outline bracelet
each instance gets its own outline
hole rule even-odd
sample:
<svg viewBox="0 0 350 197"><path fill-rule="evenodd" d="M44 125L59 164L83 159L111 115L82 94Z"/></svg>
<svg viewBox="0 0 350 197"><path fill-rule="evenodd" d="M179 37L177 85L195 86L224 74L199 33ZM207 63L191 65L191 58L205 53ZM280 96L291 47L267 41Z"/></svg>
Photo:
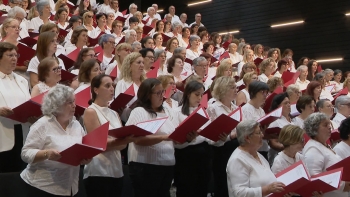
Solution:
<svg viewBox="0 0 350 197"><path fill-rule="evenodd" d="M44 153L45 160L49 159L48 156L47 152L48 154L48 151L46 149Z"/></svg>

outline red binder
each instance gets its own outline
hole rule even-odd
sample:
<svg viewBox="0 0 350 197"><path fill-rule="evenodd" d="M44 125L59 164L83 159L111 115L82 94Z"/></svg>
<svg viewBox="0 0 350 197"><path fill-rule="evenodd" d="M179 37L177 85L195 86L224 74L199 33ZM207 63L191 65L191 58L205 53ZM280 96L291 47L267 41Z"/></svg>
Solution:
<svg viewBox="0 0 350 197"><path fill-rule="evenodd" d="M114 100L110 105L110 108L116 111L120 109L125 107L135 96L134 87L133 83L124 93L120 93Z"/></svg>
<svg viewBox="0 0 350 197"><path fill-rule="evenodd" d="M89 47L93 47L98 44L98 40L101 35L105 34L105 32L102 32L95 38L88 37L88 45Z"/></svg>
<svg viewBox="0 0 350 197"><path fill-rule="evenodd" d="M72 73L62 69L61 72L61 82L66 81L71 81L78 76Z"/></svg>
<svg viewBox="0 0 350 197"><path fill-rule="evenodd" d="M31 99L12 109L14 113L6 118L11 119L22 123L26 123L29 117L39 117L42 115L41 106L43 97L45 93L43 93Z"/></svg>
<svg viewBox="0 0 350 197"><path fill-rule="evenodd" d="M59 35L57 36L61 36L66 37L68 33L69 32L60 28L59 29Z"/></svg>
<svg viewBox="0 0 350 197"><path fill-rule="evenodd" d="M280 132L282 128L278 127L270 127L272 128L267 128L265 131L266 134L274 134L279 135Z"/></svg>
<svg viewBox="0 0 350 197"><path fill-rule="evenodd" d="M256 58L254 61L254 63L258 68L260 64L260 63L264 60L260 58Z"/></svg>
<svg viewBox="0 0 350 197"><path fill-rule="evenodd" d="M88 103L91 98L91 88L89 87L81 91L76 94L75 95L75 105L76 103L75 115L78 117L84 114L85 109L88 107L89 107L89 105Z"/></svg>
<svg viewBox="0 0 350 197"><path fill-rule="evenodd" d="M230 58L229 53L227 51L225 52L220 56L219 61L224 60L222 59Z"/></svg>
<svg viewBox="0 0 350 197"><path fill-rule="evenodd" d="M24 38L18 41L21 43L24 43L25 44L29 47L33 47L36 43L37 45L37 40L31 37L28 37Z"/></svg>
<svg viewBox="0 0 350 197"><path fill-rule="evenodd" d="M107 144L108 134L109 122L106 122L106 123L102 125L93 131L92 131L82 138L82 143L77 143L70 147L60 152L61 156L61 158L57 161L59 162L67 164L74 166L78 166L82 160L86 159L90 159L106 150Z"/></svg>
<svg viewBox="0 0 350 197"><path fill-rule="evenodd" d="M143 34L147 34L146 35L153 30L153 27L145 25L144 24L143 30Z"/></svg>
<svg viewBox="0 0 350 197"><path fill-rule="evenodd" d="M56 57L60 58L63 62L64 64L66 69L68 70L72 67L74 66L75 62L75 60L73 60L66 56L66 55L61 54Z"/></svg>
<svg viewBox="0 0 350 197"><path fill-rule="evenodd" d="M209 92L205 93L202 95L202 98L200 102L199 106L205 108L205 109L208 108L208 99L209 95L208 97ZM209 88L208 90L210 91Z"/></svg>
<svg viewBox="0 0 350 197"><path fill-rule="evenodd" d="M187 59L186 57L185 62L190 64L191 66L193 64L193 60L192 60L188 58Z"/></svg>
<svg viewBox="0 0 350 197"><path fill-rule="evenodd" d="M117 18L115 20L125 23L126 19L125 17L117 16Z"/></svg>
<svg viewBox="0 0 350 197"><path fill-rule="evenodd" d="M31 48L30 48L26 46L21 43L18 43L17 48L18 46L18 52L20 55L19 59L18 57L17 65L22 66L23 66L25 61L29 61L36 55L36 51Z"/></svg>
<svg viewBox="0 0 350 197"><path fill-rule="evenodd" d="M164 99L167 99L171 97L171 92L173 89L172 85L171 87L170 85L166 90L164 95Z"/></svg>
<svg viewBox="0 0 350 197"><path fill-rule="evenodd" d="M337 130L339 129L334 129L336 130L332 130L331 133L330 139L335 142L340 141L341 140L339 131Z"/></svg>
<svg viewBox="0 0 350 197"><path fill-rule="evenodd" d="M346 95L349 93L348 90L348 88L346 87L344 88L340 91L333 97L335 99L331 102L334 104L335 104L335 101L339 96Z"/></svg>
<svg viewBox="0 0 350 197"><path fill-rule="evenodd" d="M127 9L123 10L121 13L124 15L122 16L126 15L127 11Z"/></svg>
<svg viewBox="0 0 350 197"><path fill-rule="evenodd" d="M117 129L109 130L109 135L116 138L124 138L128 136L132 135L135 137L150 135L155 134L165 122L166 121L168 117L163 117L165 118L160 118L142 122L138 123L134 125L125 126Z"/></svg>
<svg viewBox="0 0 350 197"><path fill-rule="evenodd" d="M153 69L151 70L147 73L146 74L147 78L157 78L158 68L159 70L160 64L160 59L159 59L153 63Z"/></svg>
<svg viewBox="0 0 350 197"><path fill-rule="evenodd" d="M76 49L67 55L67 57L74 61L76 61L78 56L81 49L79 48Z"/></svg>
<svg viewBox="0 0 350 197"><path fill-rule="evenodd" d="M232 42L227 41L223 43L222 47L226 50L227 50L229 46L231 43Z"/></svg>
<svg viewBox="0 0 350 197"><path fill-rule="evenodd" d="M211 56L211 63L214 63L215 62L219 60L217 59L213 56Z"/></svg>
<svg viewBox="0 0 350 197"><path fill-rule="evenodd" d="M209 120L208 116L204 108L200 107L199 107L189 115L175 130L169 137L171 139L172 139L177 142L182 143L186 142L186 135L192 131L196 131L202 126Z"/></svg>
<svg viewBox="0 0 350 197"><path fill-rule="evenodd" d="M30 37L34 38L35 37L39 36L39 33L37 32L28 32Z"/></svg>
<svg viewBox="0 0 350 197"><path fill-rule="evenodd" d="M274 121L278 119L282 116L282 107L280 107L270 113L257 120L260 124L261 126L266 125L268 125Z"/></svg>
<svg viewBox="0 0 350 197"><path fill-rule="evenodd" d="M171 39L172 38L162 33L161 36L162 34L163 42L165 42L166 44L167 41Z"/></svg>
<svg viewBox="0 0 350 197"><path fill-rule="evenodd" d="M103 53L103 50L101 46L96 46L98 47L94 47L95 54Z"/></svg>
<svg viewBox="0 0 350 197"><path fill-rule="evenodd" d="M109 76L111 77L113 81L117 78L118 74L118 71L117 66L119 65L116 65L111 72Z"/></svg>
<svg viewBox="0 0 350 197"><path fill-rule="evenodd" d="M298 78L300 74L300 72L295 72L295 73L288 71L284 71L286 72L283 72L281 77L284 83L284 87L286 87L287 89L288 86L296 83L296 81Z"/></svg>
<svg viewBox="0 0 350 197"><path fill-rule="evenodd" d="M265 101L265 103L263 107L263 111L264 109L265 113L267 113L271 110L270 109L272 102L273 98L278 94L283 93L283 89L282 87L278 87L269 95L268 95Z"/></svg>
<svg viewBox="0 0 350 197"><path fill-rule="evenodd" d="M222 114L201 131L199 134L200 135L209 139L215 142L219 141L220 140L219 135L223 133L230 134L231 132L238 124L242 119L242 116L241 107L239 107L228 115Z"/></svg>
<svg viewBox="0 0 350 197"><path fill-rule="evenodd" d="M342 166L343 170L342 181L350 181L350 157L348 157L331 166L326 169L328 171L335 170L333 169L341 168Z"/></svg>
<svg viewBox="0 0 350 197"><path fill-rule="evenodd" d="M317 69L317 73L324 71L323 70L321 65L318 65Z"/></svg>

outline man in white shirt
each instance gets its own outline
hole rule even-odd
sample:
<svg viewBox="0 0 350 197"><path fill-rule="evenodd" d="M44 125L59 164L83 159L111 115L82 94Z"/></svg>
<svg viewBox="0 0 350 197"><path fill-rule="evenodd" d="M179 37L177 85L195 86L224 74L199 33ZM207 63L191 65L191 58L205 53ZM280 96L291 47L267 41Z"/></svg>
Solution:
<svg viewBox="0 0 350 197"><path fill-rule="evenodd" d="M179 21L174 21L176 22L172 23L172 27L173 31L169 33L169 36L172 37L177 37L178 39L182 38L182 34L181 36L182 30L182 26Z"/></svg>
<svg viewBox="0 0 350 197"><path fill-rule="evenodd" d="M170 6L169 9L169 14L171 15L172 19L171 21L172 23L176 21L180 21L179 17L176 15L175 14L175 7L174 6Z"/></svg>
<svg viewBox="0 0 350 197"><path fill-rule="evenodd" d="M195 22L191 23L189 26L193 26L191 25L196 24L200 27L200 26L204 26L201 22L201 14L199 13L198 12L195 16Z"/></svg>
<svg viewBox="0 0 350 197"><path fill-rule="evenodd" d="M350 97L349 97L345 95L344 96L340 96L336 99L335 103L335 107L337 111L336 115L335 116L332 120L332 122L334 129L338 129L338 128L343 120L349 117L350 117Z"/></svg>
<svg viewBox="0 0 350 197"><path fill-rule="evenodd" d="M159 20L161 20L161 16L157 13L158 11L158 5L156 4L152 4L153 9L154 7L155 12L154 17ZM148 12L145 16L145 18L149 16Z"/></svg>
<svg viewBox="0 0 350 197"><path fill-rule="evenodd" d="M132 17L133 17L134 13L137 12L137 8L138 8L136 4L132 3L131 5L130 3L129 9L129 13L127 18L125 22L125 25L123 26L128 27L129 25L129 18Z"/></svg>
<svg viewBox="0 0 350 197"><path fill-rule="evenodd" d="M142 20L146 21L148 22L144 25L150 26L151 25L153 20L157 20L157 18L155 16L155 9L153 7L149 7L147 10L147 14Z"/></svg>
<svg viewBox="0 0 350 197"><path fill-rule="evenodd" d="M187 23L186 24L187 18L187 14L186 13L182 13L180 16L180 23L184 29L184 27L189 27Z"/></svg>
<svg viewBox="0 0 350 197"><path fill-rule="evenodd" d="M119 13L119 1L117 0L112 0L110 3L110 10L108 11L113 11L115 16L115 19L119 16L123 17L123 15L120 11Z"/></svg>
<svg viewBox="0 0 350 197"><path fill-rule="evenodd" d="M101 13L105 13L106 14L108 10L109 10L111 9L110 4L110 0L104 0L104 3L102 5L98 6L97 10L97 14Z"/></svg>

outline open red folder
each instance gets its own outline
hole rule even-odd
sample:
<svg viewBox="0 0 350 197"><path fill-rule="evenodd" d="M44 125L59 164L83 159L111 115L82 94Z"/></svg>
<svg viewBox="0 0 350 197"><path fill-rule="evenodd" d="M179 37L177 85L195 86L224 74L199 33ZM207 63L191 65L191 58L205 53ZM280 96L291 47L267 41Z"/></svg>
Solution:
<svg viewBox="0 0 350 197"><path fill-rule="evenodd" d="M143 34L147 35L147 34L153 30L154 28L150 26L144 25L143 30Z"/></svg>
<svg viewBox="0 0 350 197"><path fill-rule="evenodd" d="M75 114L77 117L83 115L86 108L90 106L89 105L88 103L91 98L91 88L89 87L81 91L76 94L75 95L75 103L76 105Z"/></svg>
<svg viewBox="0 0 350 197"><path fill-rule="evenodd" d="M323 172L319 174L312 176L311 175L310 182L307 184L293 192L298 194L301 196L312 196L312 193L316 191L322 192L323 194L329 192L336 190L339 188L342 178L342 176L346 173L343 173L343 168L340 168L329 171Z"/></svg>
<svg viewBox="0 0 350 197"><path fill-rule="evenodd" d="M159 70L160 64L160 59L159 59L153 63L153 69L146 73L147 78L157 78L158 68Z"/></svg>
<svg viewBox="0 0 350 197"><path fill-rule="evenodd" d="M75 62L75 60L73 60L66 56L66 55L61 54L56 57L60 58L62 60L65 66L66 70L68 70L72 67L74 66Z"/></svg>
<svg viewBox="0 0 350 197"><path fill-rule="evenodd" d="M270 108L274 97L279 94L282 93L283 93L283 89L282 87L278 87L269 95L268 95L265 101L265 103L263 107L263 111L264 109L265 113L269 113L270 112Z"/></svg>
<svg viewBox="0 0 350 197"><path fill-rule="evenodd" d="M204 108L200 107L199 107L189 115L175 130L169 137L171 139L172 139L177 142L182 143L186 142L186 138L187 134L193 131L196 131L202 126L209 120L208 116Z"/></svg>
<svg viewBox="0 0 350 197"><path fill-rule="evenodd" d="M26 123L27 122L29 117L39 117L42 115L41 106L44 95L46 92L34 97L18 106L12 109L12 110L14 113L6 118L11 119L22 123Z"/></svg>
<svg viewBox="0 0 350 197"><path fill-rule="evenodd" d="M134 125L125 126L120 128L114 129L109 131L109 135L116 138L124 138L128 136L132 135L135 137L144 136L148 135L155 134L165 122L166 121L168 117L163 117L165 118L160 118L142 122L138 123Z"/></svg>
<svg viewBox="0 0 350 197"><path fill-rule="evenodd" d="M67 55L67 57L74 61L76 61L80 51L81 51L81 48L78 48L72 51L72 52Z"/></svg>
<svg viewBox="0 0 350 197"><path fill-rule="evenodd" d="M348 92L348 88L346 87L344 88L340 91L333 97L335 99L331 102L334 104L335 104L335 100L340 96L342 95L346 95L350 92Z"/></svg>
<svg viewBox="0 0 350 197"><path fill-rule="evenodd" d="M231 43L232 42L227 41L223 43L222 46L225 50L227 50L229 46Z"/></svg>
<svg viewBox="0 0 350 197"><path fill-rule="evenodd" d="M117 111L122 108L126 107L126 106L135 96L134 87L133 83L124 93L120 93L114 100L110 105L110 108L116 111Z"/></svg>
<svg viewBox="0 0 350 197"><path fill-rule="evenodd" d="M223 60L224 59L230 58L229 53L227 51L225 52L220 56L219 61Z"/></svg>
<svg viewBox="0 0 350 197"><path fill-rule="evenodd" d="M25 44L29 47L33 47L36 43L37 45L37 40L31 37L26 37L18 41L21 43L24 43Z"/></svg>
<svg viewBox="0 0 350 197"><path fill-rule="evenodd" d="M124 14L122 15L125 16L127 12L127 9L124 10L120 13Z"/></svg>
<svg viewBox="0 0 350 197"><path fill-rule="evenodd" d="M61 72L61 79L62 83L64 81L71 81L78 76L72 73L62 69Z"/></svg>
<svg viewBox="0 0 350 197"><path fill-rule="evenodd" d="M199 135L203 136L215 142L219 140L220 140L219 135L223 133L230 134L233 129L237 126L242 119L242 116L241 107L239 107L228 115L222 114L213 121L200 132Z"/></svg>
<svg viewBox="0 0 350 197"><path fill-rule="evenodd" d="M164 96L163 95L164 99L167 99L171 97L172 96L171 93L172 89L173 91L173 86L169 86L166 90Z"/></svg>
<svg viewBox="0 0 350 197"><path fill-rule="evenodd" d="M88 45L89 47L93 47L98 44L98 40L101 35L105 34L105 32L102 32L95 38L88 37Z"/></svg>
<svg viewBox="0 0 350 197"><path fill-rule="evenodd" d="M125 17L117 16L118 17L114 20L119 21L125 23L126 19Z"/></svg>
<svg viewBox="0 0 350 197"><path fill-rule="evenodd" d="M326 169L328 171L335 170L333 169L341 168L342 166L343 170L342 181L350 181L350 157L348 157L331 166Z"/></svg>
<svg viewBox="0 0 350 197"><path fill-rule="evenodd" d="M260 124L261 126L268 125L278 119L282 116L282 107L280 107L270 113L257 120Z"/></svg>
<svg viewBox="0 0 350 197"><path fill-rule="evenodd" d="M39 36L40 33L38 32L28 32L29 36L33 38Z"/></svg>
<svg viewBox="0 0 350 197"><path fill-rule="evenodd" d="M260 58L256 58L254 61L254 65L255 63L256 67L259 67L260 63L264 60Z"/></svg>
<svg viewBox="0 0 350 197"><path fill-rule="evenodd" d="M82 160L86 159L90 159L99 154L105 151L107 146L108 132L109 126L109 122L106 122L106 123L102 125L96 129L90 132L82 138L82 143L77 143L70 147L60 152L61 158L57 161L59 162L67 164L74 166L78 166Z"/></svg>
<svg viewBox="0 0 350 197"><path fill-rule="evenodd" d="M103 53L103 50L101 46L98 46L94 47L95 54Z"/></svg>
<svg viewBox="0 0 350 197"><path fill-rule="evenodd" d="M332 130L331 133L330 140L334 141L335 142L340 141L341 140L339 131L337 130L339 129L334 129L336 130Z"/></svg>
<svg viewBox="0 0 350 197"><path fill-rule="evenodd" d="M59 28L59 35L57 36L61 36L66 37L68 33L69 32L63 29Z"/></svg>
<svg viewBox="0 0 350 197"><path fill-rule="evenodd" d="M163 33L161 34L163 39L163 43L165 43L172 38L168 36Z"/></svg>
<svg viewBox="0 0 350 197"><path fill-rule="evenodd" d="M28 61L28 64L30 60L36 55L36 51L31 48L26 46L21 43L18 43L17 48L18 46L18 52L20 55L20 56L17 61L17 65L22 66L23 66L25 61Z"/></svg>
<svg viewBox="0 0 350 197"><path fill-rule="evenodd" d="M118 45L125 42L125 36L123 36L120 40L117 45Z"/></svg>
<svg viewBox="0 0 350 197"><path fill-rule="evenodd" d="M284 83L284 87L286 87L287 89L288 86L296 83L296 81L298 78L300 74L300 72L295 72L295 73L288 71L284 71L286 72L283 72L281 77Z"/></svg>

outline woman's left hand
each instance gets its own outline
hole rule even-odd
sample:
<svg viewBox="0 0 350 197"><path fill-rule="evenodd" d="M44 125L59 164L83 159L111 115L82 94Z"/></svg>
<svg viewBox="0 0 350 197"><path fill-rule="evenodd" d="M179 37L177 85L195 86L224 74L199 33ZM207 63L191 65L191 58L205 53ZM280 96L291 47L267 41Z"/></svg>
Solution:
<svg viewBox="0 0 350 197"><path fill-rule="evenodd" d="M92 159L83 159L80 163L80 165L85 165L91 162Z"/></svg>
<svg viewBox="0 0 350 197"><path fill-rule="evenodd" d="M27 121L31 124L33 124L40 118L36 117L32 116L33 117L29 117Z"/></svg>
<svg viewBox="0 0 350 197"><path fill-rule="evenodd" d="M298 194L290 192L290 193L284 195L283 197L289 197L296 196L300 196Z"/></svg>
<svg viewBox="0 0 350 197"><path fill-rule="evenodd" d="M188 143L192 142L198 135L199 134L195 131L191 131L191 132L187 134L186 139Z"/></svg>

